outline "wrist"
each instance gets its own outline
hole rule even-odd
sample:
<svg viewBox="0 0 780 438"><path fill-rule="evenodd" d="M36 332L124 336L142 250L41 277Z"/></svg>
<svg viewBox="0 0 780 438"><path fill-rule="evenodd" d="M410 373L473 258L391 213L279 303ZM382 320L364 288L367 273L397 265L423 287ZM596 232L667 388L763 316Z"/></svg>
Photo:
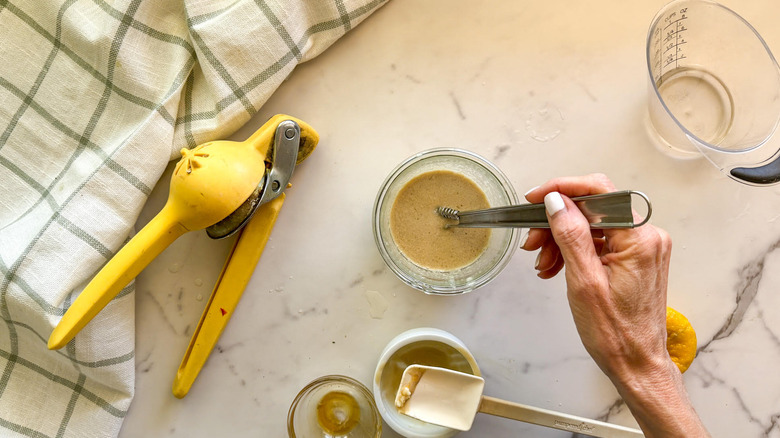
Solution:
<svg viewBox="0 0 780 438"><path fill-rule="evenodd" d="M611 379L647 437L710 437L700 420L691 403L683 382L682 375L676 365L669 358L659 358L634 369L624 369L610 376Z"/></svg>

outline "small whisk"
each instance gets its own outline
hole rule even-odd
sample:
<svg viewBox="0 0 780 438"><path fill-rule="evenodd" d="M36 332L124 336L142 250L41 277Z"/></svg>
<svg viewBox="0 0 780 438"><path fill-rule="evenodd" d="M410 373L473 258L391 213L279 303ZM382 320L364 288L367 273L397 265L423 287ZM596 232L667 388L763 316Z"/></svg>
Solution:
<svg viewBox="0 0 780 438"><path fill-rule="evenodd" d="M458 220L459 220L459 211L455 209L447 207L443 207L439 206L441 207L437 207L436 212L441 216L447 219Z"/></svg>
<svg viewBox="0 0 780 438"><path fill-rule="evenodd" d="M571 198L590 223L592 229L600 229L633 228L643 225L648 222L652 213L652 206L648 196L641 192L629 190L602 194ZM549 228L544 204L523 204L479 210L461 212L453 208L440 206L435 210L440 216L458 222L445 224L444 228L457 227L486 228ZM632 195L636 195L646 203L646 216L637 224L634 219L634 212L632 208Z"/></svg>

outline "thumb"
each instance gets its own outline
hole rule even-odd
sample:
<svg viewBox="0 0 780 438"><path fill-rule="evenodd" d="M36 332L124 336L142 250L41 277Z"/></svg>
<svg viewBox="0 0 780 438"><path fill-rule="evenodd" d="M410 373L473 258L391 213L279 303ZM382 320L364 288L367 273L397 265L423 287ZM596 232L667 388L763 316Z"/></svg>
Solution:
<svg viewBox="0 0 780 438"><path fill-rule="evenodd" d="M553 238L558 246L568 270L574 275L585 274L601 267L601 263L596 251L588 220L571 200L557 192L550 192L545 196L544 201Z"/></svg>

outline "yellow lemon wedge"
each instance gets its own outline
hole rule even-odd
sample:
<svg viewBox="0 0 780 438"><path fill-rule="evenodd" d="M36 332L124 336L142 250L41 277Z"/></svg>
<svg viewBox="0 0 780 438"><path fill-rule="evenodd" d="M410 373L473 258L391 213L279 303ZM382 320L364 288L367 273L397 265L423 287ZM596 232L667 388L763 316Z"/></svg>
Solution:
<svg viewBox="0 0 780 438"><path fill-rule="evenodd" d="M695 331L687 318L682 314L674 309L667 307L666 319L667 339L667 350L672 360L684 374L695 358L697 349L697 340Z"/></svg>

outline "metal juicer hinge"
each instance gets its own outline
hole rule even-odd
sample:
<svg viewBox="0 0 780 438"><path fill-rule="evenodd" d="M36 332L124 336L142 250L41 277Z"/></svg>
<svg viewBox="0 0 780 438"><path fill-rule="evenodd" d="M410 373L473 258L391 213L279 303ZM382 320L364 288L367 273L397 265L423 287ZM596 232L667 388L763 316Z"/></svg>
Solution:
<svg viewBox="0 0 780 438"><path fill-rule="evenodd" d="M301 135L300 126L292 120L285 120L277 126L273 143L271 147L272 157L271 167L267 169L254 191L242 205L224 219L206 229L208 236L215 240L227 237L240 230L251 218L259 206L276 198L284 191L295 169Z"/></svg>

